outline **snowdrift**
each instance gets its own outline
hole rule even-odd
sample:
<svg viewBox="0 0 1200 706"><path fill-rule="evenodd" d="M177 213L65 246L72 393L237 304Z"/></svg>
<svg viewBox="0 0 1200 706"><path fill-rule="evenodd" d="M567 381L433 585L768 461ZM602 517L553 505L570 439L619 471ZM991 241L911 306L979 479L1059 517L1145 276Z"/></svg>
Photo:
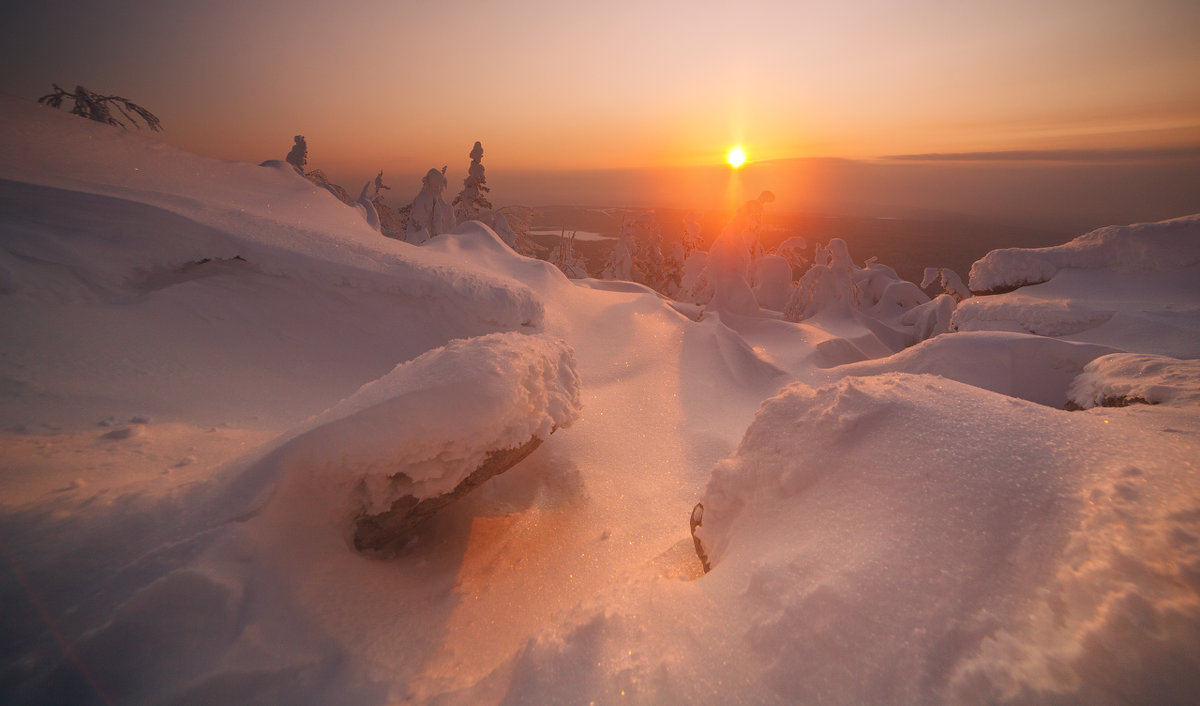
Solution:
<svg viewBox="0 0 1200 706"><path fill-rule="evenodd" d="M355 547L378 549L410 539L409 530L436 510L523 459L560 427L568 427L580 414L580 383L571 349L562 341L541 336L507 333L456 341L403 364L304 425L304 429L268 458L286 474L306 476L298 482L321 489L322 501L335 511L343 509L342 526L356 516Z"/></svg>
<svg viewBox="0 0 1200 706"><path fill-rule="evenodd" d="M1200 263L1200 214L1156 223L1104 227L1080 236L1062 246L1034 249L1004 249L993 251L972 265L969 277L970 291L986 293L1008 291L1022 286L1050 281L1059 271L1066 269L1101 269L1136 271L1172 269L1190 267Z"/></svg>
<svg viewBox="0 0 1200 706"><path fill-rule="evenodd" d="M998 296L930 299L878 262L857 268L831 246L826 270L780 313L783 289L736 287L736 307L672 302L638 284L567 280L554 265L517 256L488 226L469 222L418 247L381 236L359 211L286 169L215 161L12 98L0 98L0 326L0 603L0 701L7 703L731 703L1194 702L1200 692L1200 491L1198 487L1200 288L1192 234L1197 217L1101 232L1054 250L990 256L978 269L994 282L1048 281ZM355 551L360 518L452 494L473 487L382 555ZM704 575L687 520L698 501L705 509L696 533L712 562ZM477 472L501 456L510 468L483 483Z"/></svg>
<svg viewBox="0 0 1200 706"><path fill-rule="evenodd" d="M951 326L959 331L1006 330L1111 346L1120 350L1183 357L1196 357L1200 330L1197 326L1197 304L1200 300L1200 215L1161 222L1099 229L1056 248L994 251L975 264L971 274L972 289L1016 289L1000 295L970 297L959 304L953 313Z"/></svg>
<svg viewBox="0 0 1200 706"><path fill-rule="evenodd" d="M702 498L704 523L697 531L714 567L705 579L743 587L760 605L737 635L749 649L770 646L761 674L786 701L922 703L1104 701L1122 693L1154 703L1180 703L1200 687L1200 660L1193 649L1200 634L1195 518L1200 510L1193 442L1178 436L1159 440L1147 455L1136 420L1059 412L940 378L887 373L871 377L850 377L820 389L795 384L763 405L735 455L717 465ZM1162 415L1160 423L1195 425L1195 402ZM870 670L845 669L847 664L872 665Z"/></svg>

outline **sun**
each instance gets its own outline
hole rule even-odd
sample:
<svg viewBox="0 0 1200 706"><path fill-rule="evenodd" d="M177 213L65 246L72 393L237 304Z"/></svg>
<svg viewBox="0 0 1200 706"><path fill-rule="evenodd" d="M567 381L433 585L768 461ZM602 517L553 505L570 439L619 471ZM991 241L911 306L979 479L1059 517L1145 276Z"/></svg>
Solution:
<svg viewBox="0 0 1200 706"><path fill-rule="evenodd" d="M732 167L737 168L743 165L746 161L746 155L744 149L740 146L735 146L729 150L726 156L726 160Z"/></svg>

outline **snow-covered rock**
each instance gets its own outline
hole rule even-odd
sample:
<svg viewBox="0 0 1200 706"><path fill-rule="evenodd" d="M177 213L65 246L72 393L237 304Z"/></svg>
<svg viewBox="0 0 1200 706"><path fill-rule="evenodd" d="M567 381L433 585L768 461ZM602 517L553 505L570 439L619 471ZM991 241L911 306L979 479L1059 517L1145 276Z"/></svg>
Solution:
<svg viewBox="0 0 1200 706"><path fill-rule="evenodd" d="M1070 402L1082 410L1098 406L1121 406L1137 403L1149 404L1200 405L1200 360L1180 360L1163 356L1143 354L1113 354L1097 358L1089 363L1072 383L1068 391Z"/></svg>
<svg viewBox="0 0 1200 706"><path fill-rule="evenodd" d="M450 493L495 452L522 447L534 438L545 440L554 429L571 425L580 412L580 383L572 351L563 341L540 335L505 333L455 341L402 364L304 425L306 429L277 452L286 473L316 474L329 478L331 485L362 487L360 512L373 515L388 511L396 500L409 496L418 501Z"/></svg>
<svg viewBox="0 0 1200 706"><path fill-rule="evenodd" d="M1070 268L1127 271L1168 270L1193 266L1200 263L1200 214L1160 222L1101 228L1078 237L1064 245L1035 249L1004 249L993 251L972 265L969 275L969 287L972 292L1001 292L1032 284L1049 281L1061 270Z"/></svg>

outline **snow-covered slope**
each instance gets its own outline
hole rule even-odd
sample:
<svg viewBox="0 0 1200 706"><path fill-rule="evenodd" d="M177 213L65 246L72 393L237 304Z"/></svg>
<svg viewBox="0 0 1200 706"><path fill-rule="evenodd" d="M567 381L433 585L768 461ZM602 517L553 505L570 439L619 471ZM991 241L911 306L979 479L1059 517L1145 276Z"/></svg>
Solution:
<svg viewBox="0 0 1200 706"><path fill-rule="evenodd" d="M1197 369L1181 358L1200 358L1198 293L1183 273L1097 270L1082 290L1065 268L1043 285L958 304L959 328L897 353L897 332L836 304L799 323L674 304L637 285L568 281L553 265L517 256L485 226L470 222L419 247L379 236L356 210L287 170L210 160L25 102L0 98L0 479L0 701L7 703L889 703L1194 701L1200 690L1195 646L1200 635ZM543 438L534 453L418 527L408 545L383 558L353 550L353 513L385 507L398 491L423 497L450 488L493 450ZM703 575L687 520L699 500L712 572ZM1103 324L1080 328L1084 309L1114 311ZM1013 320L1048 319L1059 329L1031 333ZM1094 408L1118 398L1158 404ZM936 299L939 322L955 304Z"/></svg>
<svg viewBox="0 0 1200 706"><path fill-rule="evenodd" d="M717 466L705 492L703 526L697 531L715 568L707 577L727 599L745 601L734 640L763 657L754 677L791 702L901 703L1023 701L1184 703L1200 690L1200 659L1195 650L1200 631L1200 542L1195 535L1200 508L1196 405L1069 414L936 377L887 373L816 388L794 385L763 405L735 455Z"/></svg>
<svg viewBox="0 0 1200 706"><path fill-rule="evenodd" d="M1018 289L1000 295L971 297L960 304L951 321L958 330L1009 330L1106 345L1125 350L1184 357L1200 355L1200 215L1155 223L1099 229L1053 249L993 251L974 265L971 275L972 289Z"/></svg>

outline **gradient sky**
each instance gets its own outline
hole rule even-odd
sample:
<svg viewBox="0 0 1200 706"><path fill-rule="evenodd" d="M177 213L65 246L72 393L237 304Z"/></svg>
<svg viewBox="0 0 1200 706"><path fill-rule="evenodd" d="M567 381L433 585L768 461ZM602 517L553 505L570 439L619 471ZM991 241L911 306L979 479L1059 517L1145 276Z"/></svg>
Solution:
<svg viewBox="0 0 1200 706"><path fill-rule="evenodd" d="M379 168L411 172L464 161L474 140L483 140L489 169L538 170L660 167L717 163L731 143L743 143L752 161L810 157L875 158L893 155L1030 150L1172 150L1200 146L1200 3L1194 0L825 1L687 2L523 0L513 2L235 1L126 0L105 2L7 0L0 12L0 91L32 99L49 91L51 82L129 96L162 118L166 141L215 157L254 161L284 156L295 133L308 136L311 162L331 173L368 176Z"/></svg>

